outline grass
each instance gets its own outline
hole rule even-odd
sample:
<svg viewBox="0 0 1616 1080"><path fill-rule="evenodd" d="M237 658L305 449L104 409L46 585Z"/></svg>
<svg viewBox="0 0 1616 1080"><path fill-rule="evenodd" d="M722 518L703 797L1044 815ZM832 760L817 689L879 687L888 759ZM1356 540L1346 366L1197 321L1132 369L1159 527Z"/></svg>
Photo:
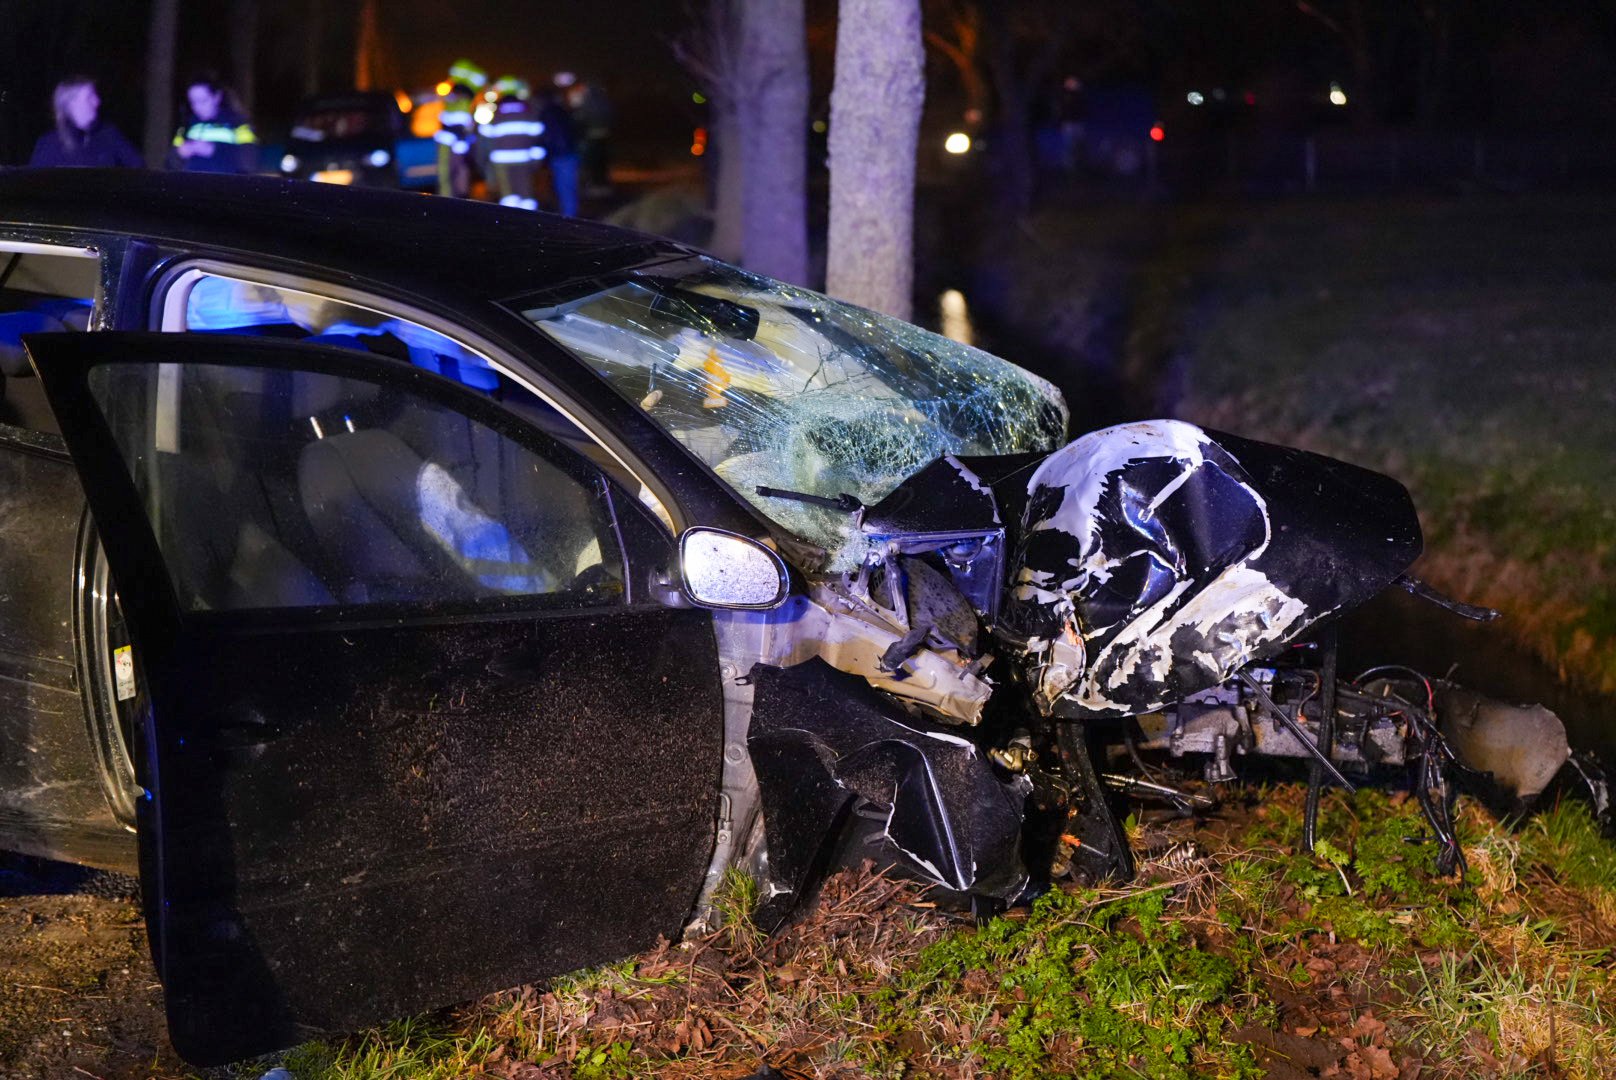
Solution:
<svg viewBox="0 0 1616 1080"><path fill-rule="evenodd" d="M1139 880L1124 889L1065 888L981 926L939 911L915 887L866 870L832 878L819 905L779 935L765 939L749 922L751 884L738 876L725 885L728 924L703 938L595 970L499 994L467 1008L378 1029L344 1043L305 1046L286 1060L298 1080L396 1080L480 1075L517 1078L742 1077L766 1060L792 1077L1259 1077L1287 1062L1354 1077L1392 1077L1419 1064L1421 1077L1599 1077L1614 1055L1616 851L1580 804L1561 804L1510 829L1464 802L1459 827L1471 869L1463 880L1438 880L1423 821L1412 801L1370 790L1324 799L1320 853L1300 853L1301 790L1282 786L1247 791L1209 823L1150 821L1136 830L1147 856Z"/></svg>
<svg viewBox="0 0 1616 1080"><path fill-rule="evenodd" d="M1409 200L1374 204L1287 203L1244 213L1224 246L1209 257L1200 281L1216 298L1216 314L1188 341L1186 417L1326 452L1391 472L1413 490L1426 527L1429 553L1419 570L1442 587L1504 609L1524 644L1580 682L1608 693L1616 690L1616 475L1608 466L1616 452L1616 377L1609 368L1616 337L1616 200L1567 198L1524 200L1490 198Z"/></svg>

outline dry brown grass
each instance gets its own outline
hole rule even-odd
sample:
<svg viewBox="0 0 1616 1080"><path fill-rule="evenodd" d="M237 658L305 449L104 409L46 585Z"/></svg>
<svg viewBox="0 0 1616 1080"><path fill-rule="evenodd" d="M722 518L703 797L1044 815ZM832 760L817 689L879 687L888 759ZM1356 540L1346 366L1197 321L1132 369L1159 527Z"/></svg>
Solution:
<svg viewBox="0 0 1616 1080"><path fill-rule="evenodd" d="M546 989L527 987L489 997L464 1019L468 1025L483 1025L509 1049L489 1064L489 1074L524 1080L575 1075L581 1054L620 1041L631 1042L638 1053L657 1056L655 1076L673 1078L744 1076L765 1063L792 1076L828 1078L864 1075L841 1059L853 1044L876 1037L862 1014L860 1000L884 984L896 969L961 921L938 911L914 884L889 878L867 863L861 870L840 873L826 881L817 905L772 939L722 928L698 941L662 946L628 964L557 982Z"/></svg>

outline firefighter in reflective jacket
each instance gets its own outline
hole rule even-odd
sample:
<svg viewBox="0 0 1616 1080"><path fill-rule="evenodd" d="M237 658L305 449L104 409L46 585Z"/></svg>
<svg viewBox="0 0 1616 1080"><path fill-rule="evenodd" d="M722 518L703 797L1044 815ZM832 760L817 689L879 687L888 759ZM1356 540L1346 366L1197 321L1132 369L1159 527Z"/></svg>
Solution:
<svg viewBox="0 0 1616 1080"><path fill-rule="evenodd" d="M493 115L477 129L494 191L501 205L537 209L534 187L535 163L546 154L539 141L545 130L530 102L530 88L524 80L505 75L495 82L496 103Z"/></svg>
<svg viewBox="0 0 1616 1080"><path fill-rule="evenodd" d="M470 188L470 156L475 137L474 109L480 91L487 81L485 73L470 61L461 59L451 66L439 116L439 130L433 134L437 147L438 173L438 194L459 197L468 196Z"/></svg>

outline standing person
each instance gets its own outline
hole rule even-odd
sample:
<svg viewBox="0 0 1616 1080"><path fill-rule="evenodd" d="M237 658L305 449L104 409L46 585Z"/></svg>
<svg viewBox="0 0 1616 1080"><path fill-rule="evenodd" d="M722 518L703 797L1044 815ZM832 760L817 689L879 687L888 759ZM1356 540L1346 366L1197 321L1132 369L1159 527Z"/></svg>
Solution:
<svg viewBox="0 0 1616 1080"><path fill-rule="evenodd" d="M54 130L43 135L36 143L28 163L32 167L143 167L144 163L139 153L114 126L99 121L100 100L94 80L86 76L72 76L58 83L53 94Z"/></svg>
<svg viewBox="0 0 1616 1080"><path fill-rule="evenodd" d="M610 145L613 111L604 89L597 80L579 80L570 73L563 73L556 83L565 93L564 103L572 120L585 190L592 196L605 196L611 193L609 170Z"/></svg>
<svg viewBox="0 0 1616 1080"><path fill-rule="evenodd" d="M556 93L547 89L540 96L537 119L543 125L540 148L540 158L548 164L559 211L563 216L577 217L579 202L579 161L577 140L572 118Z"/></svg>
<svg viewBox="0 0 1616 1080"><path fill-rule="evenodd" d="M229 90L223 84L207 75L189 80L186 92L188 115L185 123L175 132L166 167L180 171L245 174L257 171L258 142L255 132Z"/></svg>
<svg viewBox="0 0 1616 1080"><path fill-rule="evenodd" d="M434 133L438 158L438 195L467 198L471 185L471 156L475 140L476 127L474 111L480 91L487 81L487 76L478 66L466 59L460 59L451 66L446 85L443 89L438 131Z"/></svg>
<svg viewBox="0 0 1616 1080"><path fill-rule="evenodd" d="M500 204L533 210L538 208L534 193L534 164L547 154L540 141L546 125L536 117L530 102L530 88L524 79L504 75L494 83L496 105L493 116L478 128L479 141L486 147L490 183Z"/></svg>

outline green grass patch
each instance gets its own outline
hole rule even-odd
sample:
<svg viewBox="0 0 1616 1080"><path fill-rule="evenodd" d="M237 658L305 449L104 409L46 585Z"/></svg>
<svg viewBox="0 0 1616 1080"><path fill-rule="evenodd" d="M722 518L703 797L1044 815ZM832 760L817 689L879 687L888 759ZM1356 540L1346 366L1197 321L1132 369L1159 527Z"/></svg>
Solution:
<svg viewBox="0 0 1616 1080"><path fill-rule="evenodd" d="M1578 888L1609 891L1616 890L1616 847L1605 838L1585 803L1569 800L1551 807L1531 819L1521 833L1521 849L1524 857L1547 870L1558 880Z"/></svg>
<svg viewBox="0 0 1616 1080"><path fill-rule="evenodd" d="M1027 919L996 919L980 930L956 934L928 948L890 990L882 992L883 1024L890 1029L925 1029L933 1010L958 1009L971 972L982 985L976 1004L991 1003L994 1020L980 1038L957 1048L958 1054L975 1056L988 1074L1012 1079L1060 1075L1095 1078L1128 1075L1170 1078L1197 1076L1258 1076L1250 1049L1221 1043L1223 1030L1248 1018L1229 1003L1257 995L1249 957L1220 954L1201 945L1179 920L1167 918L1165 888L1121 896L1105 896L1093 891L1054 891L1036 901Z"/></svg>

